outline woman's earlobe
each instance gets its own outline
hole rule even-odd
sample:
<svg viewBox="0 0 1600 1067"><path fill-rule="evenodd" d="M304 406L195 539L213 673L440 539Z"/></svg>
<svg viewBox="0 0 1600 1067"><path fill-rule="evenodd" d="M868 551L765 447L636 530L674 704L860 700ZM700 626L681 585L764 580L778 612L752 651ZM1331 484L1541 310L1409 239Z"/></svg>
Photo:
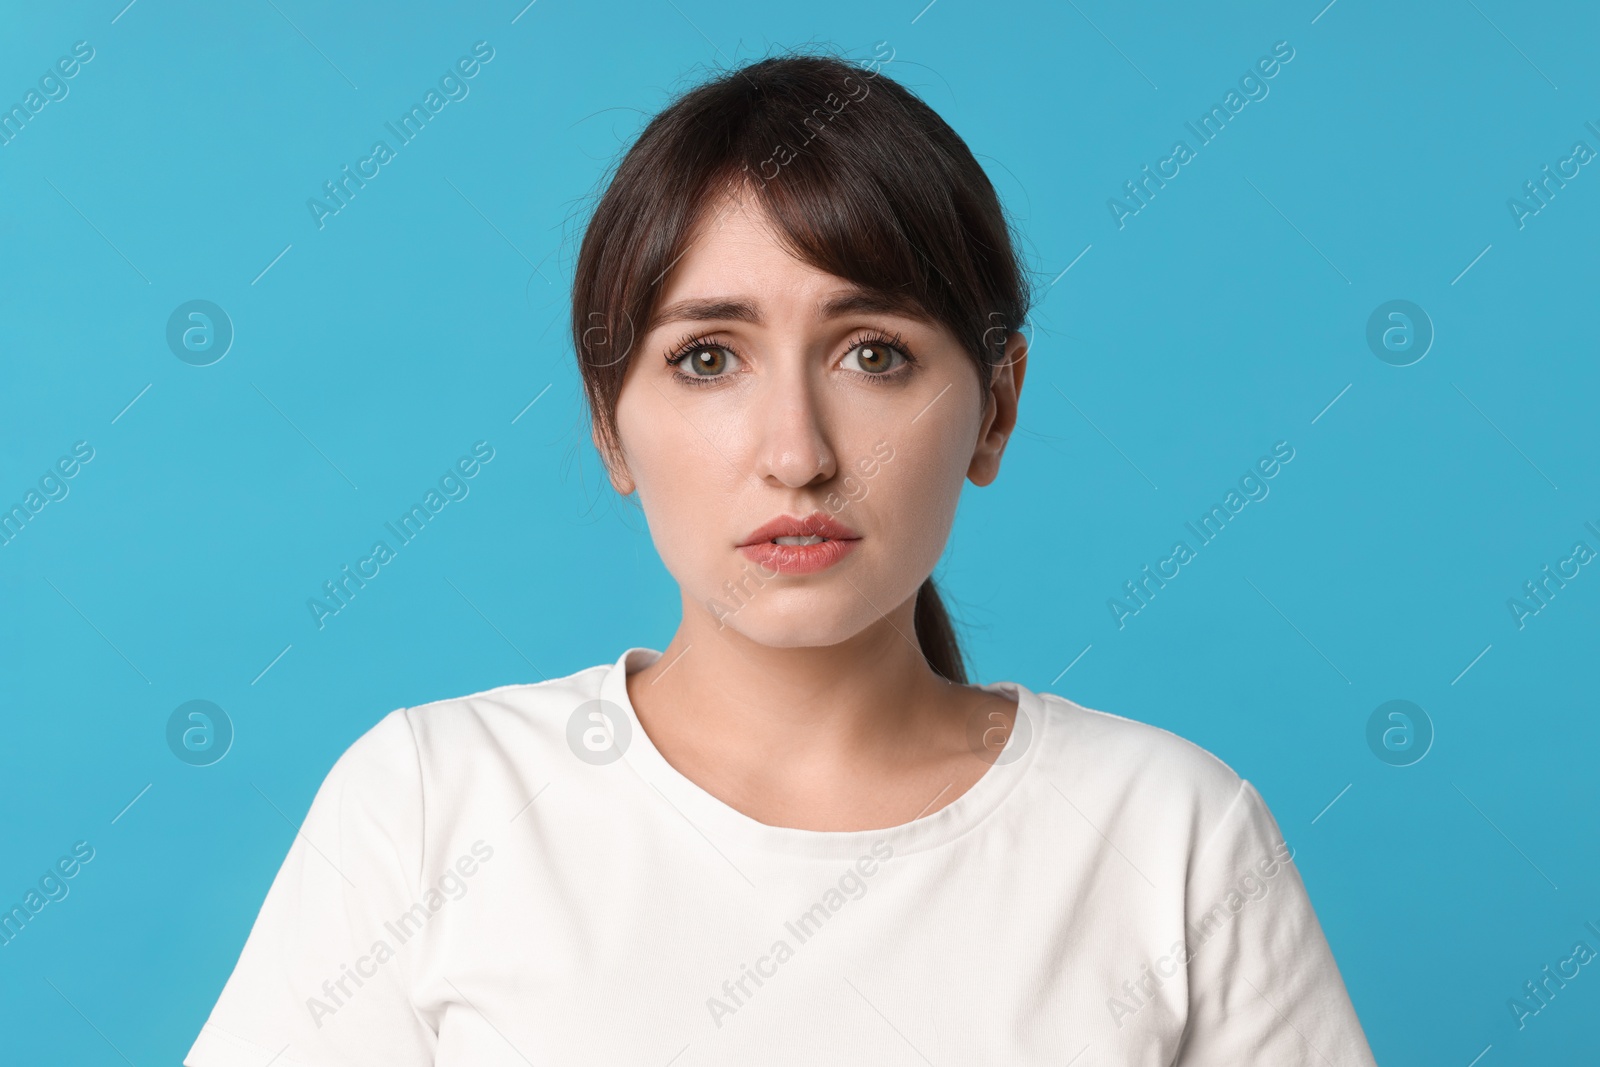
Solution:
<svg viewBox="0 0 1600 1067"><path fill-rule="evenodd" d="M619 460L607 463L608 474L614 490L621 496L626 497L630 495L636 490L636 486L624 463Z"/></svg>
<svg viewBox="0 0 1600 1067"><path fill-rule="evenodd" d="M593 432L592 441L606 471L611 485L620 496L626 497L633 493L636 488L619 449L610 447L598 432Z"/></svg>
<svg viewBox="0 0 1600 1067"><path fill-rule="evenodd" d="M1013 332L1008 339L1003 361L994 368L986 402L982 433L968 470L968 477L975 485L986 486L997 477L1000 459L1018 420L1018 403L1026 368L1027 340L1021 332Z"/></svg>
<svg viewBox="0 0 1600 1067"><path fill-rule="evenodd" d="M626 497L632 494L636 487L630 478L624 474L620 475L612 470L610 474L610 481L615 491L621 496Z"/></svg>

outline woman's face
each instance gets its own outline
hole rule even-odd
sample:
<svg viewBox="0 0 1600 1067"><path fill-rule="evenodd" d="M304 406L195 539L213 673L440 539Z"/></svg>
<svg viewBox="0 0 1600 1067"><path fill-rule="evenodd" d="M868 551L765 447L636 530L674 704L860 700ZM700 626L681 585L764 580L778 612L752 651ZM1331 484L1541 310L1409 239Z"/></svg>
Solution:
<svg viewBox="0 0 1600 1067"><path fill-rule="evenodd" d="M850 283L800 262L779 245L753 201L733 198L714 210L667 277L654 322L647 324L631 349L617 410L622 462L612 464L612 484L624 496L636 488L656 549L683 592L686 624L732 627L755 642L778 647L838 645L907 603L930 573L944 549L964 481L990 483L1014 421L1026 351L1021 334L1010 335L1005 363L983 404L974 360L948 330L905 309L885 310ZM834 544L781 548L758 529L785 516L803 521L795 536L825 535Z"/></svg>

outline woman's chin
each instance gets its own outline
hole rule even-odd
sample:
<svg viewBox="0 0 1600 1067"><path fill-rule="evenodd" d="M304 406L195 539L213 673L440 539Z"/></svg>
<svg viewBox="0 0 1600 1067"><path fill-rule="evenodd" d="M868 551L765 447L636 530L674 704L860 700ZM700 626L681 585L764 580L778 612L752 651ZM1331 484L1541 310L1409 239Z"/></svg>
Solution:
<svg viewBox="0 0 1600 1067"><path fill-rule="evenodd" d="M823 647L837 645L853 639L880 617L876 611L862 612L860 598L851 592L857 603L853 605L825 605L817 603L817 598L796 598L789 604L751 602L735 612L713 611L713 620L720 632L733 631L750 642L776 648Z"/></svg>

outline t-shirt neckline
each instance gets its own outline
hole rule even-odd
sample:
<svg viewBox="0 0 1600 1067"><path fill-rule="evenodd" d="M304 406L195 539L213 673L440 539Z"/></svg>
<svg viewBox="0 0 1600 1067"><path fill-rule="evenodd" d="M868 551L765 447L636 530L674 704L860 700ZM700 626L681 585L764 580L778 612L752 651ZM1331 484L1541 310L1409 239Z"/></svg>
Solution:
<svg viewBox="0 0 1600 1067"><path fill-rule="evenodd" d="M887 842L898 856L930 849L954 840L979 824L1003 802L1030 770L1044 741L1049 722L1040 696L1014 680L979 685L980 689L1016 700L1018 720L999 754L981 777L953 802L905 824L876 829L825 831L767 825L737 810L681 773L664 758L643 728L627 692L626 676L656 661L663 653L645 646L628 647L605 672L599 696L623 710L629 723L622 760L713 842L738 845L762 851L815 859L853 859L868 851L875 842Z"/></svg>

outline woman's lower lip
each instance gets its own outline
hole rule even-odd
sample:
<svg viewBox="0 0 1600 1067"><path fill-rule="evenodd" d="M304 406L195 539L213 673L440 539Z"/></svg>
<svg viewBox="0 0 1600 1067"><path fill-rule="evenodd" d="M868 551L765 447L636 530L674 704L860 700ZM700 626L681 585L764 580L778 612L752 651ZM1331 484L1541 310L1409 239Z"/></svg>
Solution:
<svg viewBox="0 0 1600 1067"><path fill-rule="evenodd" d="M829 540L809 545L782 545L770 542L740 546L738 551L748 559L761 565L768 570L785 574L800 575L814 573L830 567L846 556L858 542L857 538Z"/></svg>

